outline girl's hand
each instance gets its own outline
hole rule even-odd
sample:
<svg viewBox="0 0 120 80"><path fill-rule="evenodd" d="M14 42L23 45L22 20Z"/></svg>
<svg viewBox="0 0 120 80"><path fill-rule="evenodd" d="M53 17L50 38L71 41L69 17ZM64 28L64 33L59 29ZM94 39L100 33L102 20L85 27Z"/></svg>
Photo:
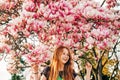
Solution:
<svg viewBox="0 0 120 80"><path fill-rule="evenodd" d="M92 66L88 61L85 66L85 67L87 71L87 72L91 72L92 68Z"/></svg>
<svg viewBox="0 0 120 80"><path fill-rule="evenodd" d="M88 61L85 66L87 72L86 73L85 80L91 80L91 74L92 66Z"/></svg>
<svg viewBox="0 0 120 80"><path fill-rule="evenodd" d="M33 74L38 73L38 65L36 64L32 64L31 66L32 72L35 73Z"/></svg>
<svg viewBox="0 0 120 80"><path fill-rule="evenodd" d="M39 67L39 65L37 64L32 64L31 67L32 72L33 80L40 80Z"/></svg>

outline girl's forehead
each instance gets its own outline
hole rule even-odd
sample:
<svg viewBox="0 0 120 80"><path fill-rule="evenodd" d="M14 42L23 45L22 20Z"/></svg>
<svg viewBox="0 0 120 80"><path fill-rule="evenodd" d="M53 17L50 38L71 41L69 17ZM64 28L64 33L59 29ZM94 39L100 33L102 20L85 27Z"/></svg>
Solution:
<svg viewBox="0 0 120 80"><path fill-rule="evenodd" d="M64 52L68 53L68 49L64 48L63 51Z"/></svg>

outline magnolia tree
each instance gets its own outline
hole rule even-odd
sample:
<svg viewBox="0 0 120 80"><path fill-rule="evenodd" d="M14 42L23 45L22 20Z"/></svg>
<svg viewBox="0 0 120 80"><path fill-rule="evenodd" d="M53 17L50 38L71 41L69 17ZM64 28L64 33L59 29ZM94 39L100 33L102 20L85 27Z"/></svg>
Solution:
<svg viewBox="0 0 120 80"><path fill-rule="evenodd" d="M7 0L5 1L11 3L11 6L8 8L0 6L4 9L0 9L7 11L1 13L6 15L6 12L12 12L9 10L12 10L15 14L14 10L16 11L18 15L13 17L11 15L9 16L5 16L4 21L2 17L0 20L5 23L5 27L1 29L0 36L0 44L1 60L3 55L10 56L7 58L8 57L4 57L8 59L8 71L12 74L16 74L20 72L22 68L27 68L32 66L33 64L40 65L44 62L48 61L51 57L52 52L55 46L58 45L63 45L68 46L75 51L76 54L79 55L79 59L83 59L84 61L82 62L89 62L92 66L93 67L92 72L92 79L97 80L102 80L103 70L105 66L109 60L114 54L115 56L115 60L116 62L112 65L114 69L111 70L111 74L109 75L110 79L111 80L116 77L118 70L118 65L119 63L118 58L116 55L116 46L120 43L118 39L119 38L120 22L120 11L114 9L118 3L117 4L117 0L104 0L101 4L96 2L93 0L19 0L21 1L21 5L16 5L20 8L16 9L17 8L14 3L19 4L20 4L19 1L15 0L11 1L12 0ZM3 3L0 3L1 5L5 6L9 3L4 3L4 0ZM103 63L104 56L105 57L106 57L104 61ZM103 4L106 3L106 5ZM10 19L10 21L7 20Z"/></svg>
<svg viewBox="0 0 120 80"><path fill-rule="evenodd" d="M13 1L9 0L0 0L0 25L3 25L7 23L12 19L10 18L14 18L18 16L19 14L18 10L22 8L21 7L23 0L11 0Z"/></svg>

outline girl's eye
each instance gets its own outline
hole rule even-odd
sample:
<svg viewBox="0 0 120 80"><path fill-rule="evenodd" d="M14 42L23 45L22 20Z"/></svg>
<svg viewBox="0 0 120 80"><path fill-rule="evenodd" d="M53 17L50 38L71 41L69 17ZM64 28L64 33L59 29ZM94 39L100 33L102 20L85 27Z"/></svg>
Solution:
<svg viewBox="0 0 120 80"><path fill-rule="evenodd" d="M64 53L63 53L64 55L66 54Z"/></svg>
<svg viewBox="0 0 120 80"><path fill-rule="evenodd" d="M62 54L64 55L71 56L69 54L65 53Z"/></svg>

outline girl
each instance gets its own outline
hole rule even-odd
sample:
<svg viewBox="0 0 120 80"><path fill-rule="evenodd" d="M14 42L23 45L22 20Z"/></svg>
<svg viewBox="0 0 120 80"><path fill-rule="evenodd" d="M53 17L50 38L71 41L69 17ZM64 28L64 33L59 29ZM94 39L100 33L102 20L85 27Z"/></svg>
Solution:
<svg viewBox="0 0 120 80"><path fill-rule="evenodd" d="M53 55L53 58L49 67L46 67L41 74L42 74L41 77L41 79L39 80L80 80L79 76L74 72L73 67L73 62L71 54L73 54L68 47L62 46L58 46L60 47L57 47ZM89 80L88 78L87 80Z"/></svg>
<svg viewBox="0 0 120 80"><path fill-rule="evenodd" d="M53 55L53 58L52 58L50 66L46 67L42 72L41 74L41 78L40 80L81 80L80 78L75 72L73 68L74 64L73 66L73 59L71 58L74 58L70 55L74 54L72 52L68 47L64 46L60 46L56 48ZM90 80L90 75L92 67L90 64L87 64L86 67L87 73L85 77L85 80ZM39 80L38 76L38 71L37 66L33 66L34 76L34 80Z"/></svg>

